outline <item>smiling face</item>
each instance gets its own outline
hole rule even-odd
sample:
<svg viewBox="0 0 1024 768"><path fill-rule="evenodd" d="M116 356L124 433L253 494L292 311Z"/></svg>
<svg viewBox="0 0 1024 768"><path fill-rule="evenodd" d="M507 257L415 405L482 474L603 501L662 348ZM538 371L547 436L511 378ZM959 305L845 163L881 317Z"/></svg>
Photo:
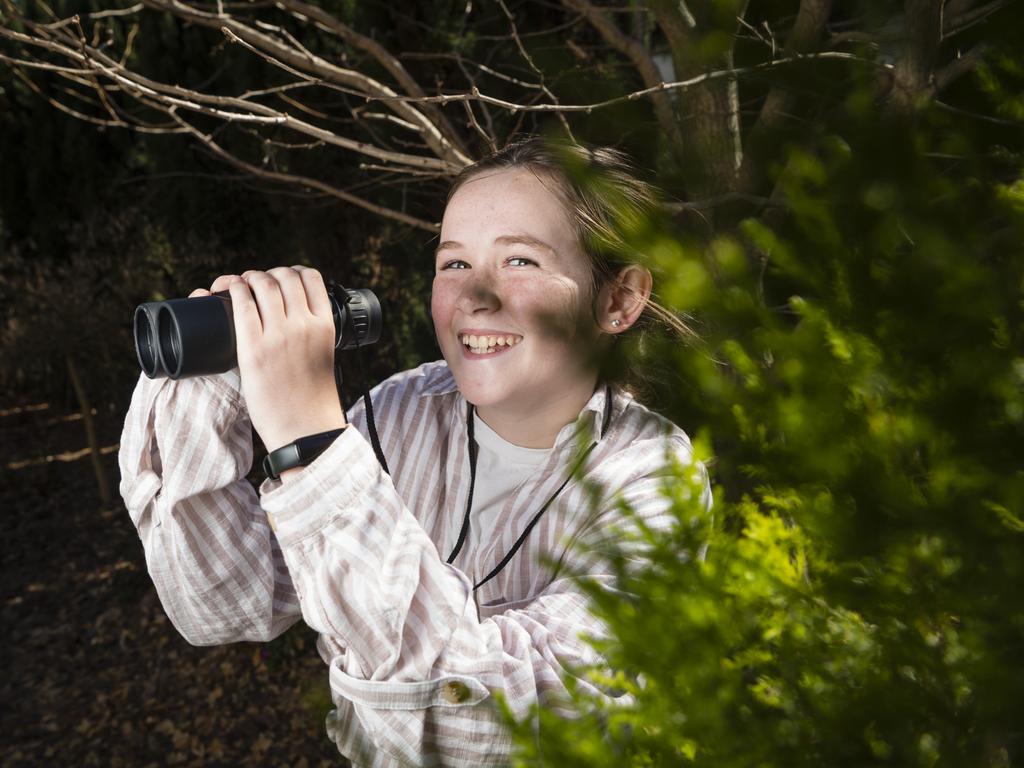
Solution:
<svg viewBox="0 0 1024 768"><path fill-rule="evenodd" d="M463 395L493 428L499 422L559 411L575 415L592 393L597 379L595 353L599 332L592 310L593 292L590 262L579 243L563 204L553 191L554 181L541 181L529 168L482 172L459 187L445 210L436 260L431 309L441 350Z"/></svg>

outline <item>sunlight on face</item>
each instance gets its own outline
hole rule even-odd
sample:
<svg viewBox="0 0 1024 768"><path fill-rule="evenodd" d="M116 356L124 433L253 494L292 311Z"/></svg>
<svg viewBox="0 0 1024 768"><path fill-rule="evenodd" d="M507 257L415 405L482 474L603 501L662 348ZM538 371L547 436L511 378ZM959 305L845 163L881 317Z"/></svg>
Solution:
<svg viewBox="0 0 1024 768"><path fill-rule="evenodd" d="M439 344L463 395L472 403L509 414L524 413L563 398L577 398L592 391L596 378L594 347L598 329L592 315L591 264L579 244L562 202L552 191L553 183L525 169L509 169L475 176L458 189L446 208L436 257L432 312Z"/></svg>

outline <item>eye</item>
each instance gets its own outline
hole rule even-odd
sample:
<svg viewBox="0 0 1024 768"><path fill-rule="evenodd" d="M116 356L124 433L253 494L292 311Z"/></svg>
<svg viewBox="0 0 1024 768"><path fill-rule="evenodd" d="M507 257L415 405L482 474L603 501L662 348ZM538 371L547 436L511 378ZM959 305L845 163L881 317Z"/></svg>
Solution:
<svg viewBox="0 0 1024 768"><path fill-rule="evenodd" d="M521 266L532 265L536 266L537 263L531 259L524 257L511 257L505 262L512 266ZM522 264L517 264L512 262L522 262Z"/></svg>
<svg viewBox="0 0 1024 768"><path fill-rule="evenodd" d="M440 266L439 271L450 269L468 269L469 265L463 260L454 259L444 263Z"/></svg>

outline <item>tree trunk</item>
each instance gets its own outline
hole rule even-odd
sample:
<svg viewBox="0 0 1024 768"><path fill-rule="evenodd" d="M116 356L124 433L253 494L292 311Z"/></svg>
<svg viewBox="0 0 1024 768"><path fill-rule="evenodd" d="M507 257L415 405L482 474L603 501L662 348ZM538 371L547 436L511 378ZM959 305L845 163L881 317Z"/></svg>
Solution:
<svg viewBox="0 0 1024 768"><path fill-rule="evenodd" d="M905 27L904 52L895 68L891 104L898 112L909 113L918 107L933 94L933 77L942 35L943 6L941 0L907 0L905 8Z"/></svg>
<svg viewBox="0 0 1024 768"><path fill-rule="evenodd" d="M683 172L689 197L699 201L735 192L742 155L736 82L732 79L715 79L686 90L679 95L678 114L682 136ZM671 47L676 78L682 80L692 78L710 70L733 68L733 46L727 42L735 32L738 17L743 13L745 2L719 4L697 1L688 5L659 0L652 3L652 10ZM711 31L721 32L722 49L709 54L701 52L701 43Z"/></svg>
<svg viewBox="0 0 1024 768"><path fill-rule="evenodd" d="M101 453L91 407L88 397L70 353L66 354L65 358L69 377L77 399L86 433L88 447L102 505L107 508L110 504L111 496L109 482L101 460Z"/></svg>

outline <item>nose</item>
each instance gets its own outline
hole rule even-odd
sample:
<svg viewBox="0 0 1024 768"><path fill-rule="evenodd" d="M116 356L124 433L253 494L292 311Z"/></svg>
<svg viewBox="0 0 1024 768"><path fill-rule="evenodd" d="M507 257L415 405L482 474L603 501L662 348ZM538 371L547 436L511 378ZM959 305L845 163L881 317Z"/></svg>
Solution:
<svg viewBox="0 0 1024 768"><path fill-rule="evenodd" d="M496 311L502 306L496 282L486 269L475 269L463 285L457 301L458 309L467 314L473 314L484 311Z"/></svg>

